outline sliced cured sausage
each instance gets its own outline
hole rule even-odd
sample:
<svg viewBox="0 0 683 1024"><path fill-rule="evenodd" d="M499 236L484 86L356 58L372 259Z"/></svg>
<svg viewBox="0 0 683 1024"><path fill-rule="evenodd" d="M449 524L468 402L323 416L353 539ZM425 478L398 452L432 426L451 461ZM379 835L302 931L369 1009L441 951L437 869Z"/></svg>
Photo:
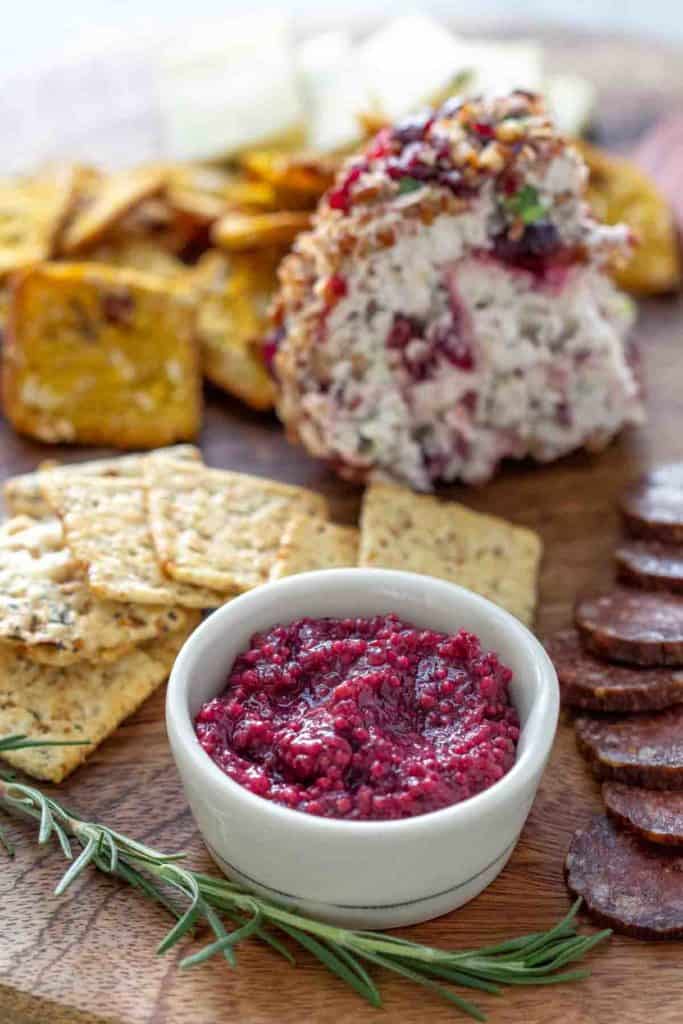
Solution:
<svg viewBox="0 0 683 1024"><path fill-rule="evenodd" d="M570 893L583 898L586 910L595 921L625 934L644 939L671 939L683 937L683 854L643 842L630 832L619 830L605 815L595 817L587 827L576 832L571 841L565 863L565 876Z"/></svg>
<svg viewBox="0 0 683 1024"><path fill-rule="evenodd" d="M652 590L665 590L677 593L683 593L683 546L665 544L659 541L642 541L635 540L621 544L615 554L619 578L630 585Z"/></svg>
<svg viewBox="0 0 683 1024"><path fill-rule="evenodd" d="M683 791L656 791L614 782L606 782L602 788L602 794L606 809L609 815L617 824L634 832L641 838L657 844L683 846Z"/></svg>
<svg viewBox="0 0 683 1024"><path fill-rule="evenodd" d="M683 789L683 704L667 710L618 718L614 716L596 717L582 716L575 721L576 738L579 749L599 777L654 789Z"/></svg>
<svg viewBox="0 0 683 1024"><path fill-rule="evenodd" d="M557 671L563 703L582 709L606 712L644 711L662 709L683 701L683 670L664 668L646 669L614 664L599 659L583 649L578 632L574 629L564 629L553 635L545 645Z"/></svg>
<svg viewBox="0 0 683 1024"><path fill-rule="evenodd" d="M575 620L585 646L599 656L640 666L683 665L683 596L664 593L649 592L633 588L617 587L608 592L579 599L575 611Z"/></svg>
<svg viewBox="0 0 683 1024"><path fill-rule="evenodd" d="M660 540L666 543L683 543L683 463L672 463L658 468L628 489L622 497L620 505L625 525L629 533L636 537Z"/></svg>

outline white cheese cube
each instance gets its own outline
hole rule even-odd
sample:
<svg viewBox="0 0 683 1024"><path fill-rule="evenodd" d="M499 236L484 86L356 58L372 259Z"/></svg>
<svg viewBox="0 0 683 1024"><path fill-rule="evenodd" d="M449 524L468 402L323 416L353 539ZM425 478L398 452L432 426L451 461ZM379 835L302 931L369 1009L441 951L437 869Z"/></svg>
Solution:
<svg viewBox="0 0 683 1024"><path fill-rule="evenodd" d="M502 43L477 39L470 42L465 46L464 57L467 70L472 72L466 88L469 95L502 96L516 89L521 89L534 92L540 91L542 85L543 71L542 49L539 43L532 40L521 40Z"/></svg>
<svg viewBox="0 0 683 1024"><path fill-rule="evenodd" d="M339 149L352 145L360 139L361 133L358 114L370 108L370 100L362 66L350 36L343 32L327 32L304 41L297 50L296 61L302 82L308 117L308 145L315 150L328 151Z"/></svg>
<svg viewBox="0 0 683 1024"><path fill-rule="evenodd" d="M399 17L369 36L358 48L358 54L373 105L385 116L393 120L417 110L445 91L463 68L463 43L454 34L429 17L416 14Z"/></svg>
<svg viewBox="0 0 683 1024"><path fill-rule="evenodd" d="M169 41L160 51L158 74L164 148L167 156L176 159L207 159L227 156L251 146L293 136L303 131L304 111L294 64L289 21L283 14L275 11L227 19L217 23L193 26Z"/></svg>
<svg viewBox="0 0 683 1024"><path fill-rule="evenodd" d="M580 76L572 74L562 74L549 77L545 85L545 92L549 108L552 113L558 131L569 136L579 136L586 128L591 118L596 102L596 88L591 82Z"/></svg>

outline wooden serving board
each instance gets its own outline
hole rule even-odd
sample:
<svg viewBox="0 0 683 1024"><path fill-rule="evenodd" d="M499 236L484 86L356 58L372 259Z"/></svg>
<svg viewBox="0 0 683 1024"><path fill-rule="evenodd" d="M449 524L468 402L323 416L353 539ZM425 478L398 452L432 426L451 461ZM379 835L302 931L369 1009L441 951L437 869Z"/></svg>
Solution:
<svg viewBox="0 0 683 1024"><path fill-rule="evenodd" d="M122 885L88 873L60 900L51 894L65 864L54 847L37 848L30 826L15 822L9 827L18 848L15 861L0 860L0 1024L215 1024L237 1020L243 1024L357 1024L385 1020L418 1024L455 1019L456 1011L394 978L382 978L386 1011L374 1011L305 956L295 969L255 943L240 947L237 971L217 960L187 973L176 970L182 950L157 959L153 950L169 924L162 911ZM648 394L649 422L645 428L627 433L599 458L578 454L550 467L512 466L482 490L453 488L452 495L483 511L491 511L539 530L545 542L538 634L568 623L574 597L581 588L610 580L611 554L619 531L614 502L625 483L651 464L683 456L683 297L644 303L639 326ZM416 940L455 948L478 946L527 931L546 929L568 909L562 873L564 855L571 832L600 807L599 791L575 749L572 729L563 721L536 803L509 865L488 890L465 908L408 932ZM187 849L193 865L214 871L193 827L169 753L163 719L163 693L156 694L57 791L67 805L167 851ZM634 1024L679 1024L683 1016L682 944L648 944L616 936L591 957L592 977L581 984L512 990L502 998L482 995L479 1001L493 1020L510 1024ZM588 72L603 89L602 136L625 145L656 113L683 102L681 57L661 47L570 37L554 36L553 64ZM262 474L323 490L340 522L354 522L361 493L331 477L326 470L287 444L275 419L257 416L214 392L207 394L207 413L202 445L207 464ZM56 452L18 438L0 421L0 478L33 468L38 460ZM71 449L57 455L71 460L101 454Z"/></svg>

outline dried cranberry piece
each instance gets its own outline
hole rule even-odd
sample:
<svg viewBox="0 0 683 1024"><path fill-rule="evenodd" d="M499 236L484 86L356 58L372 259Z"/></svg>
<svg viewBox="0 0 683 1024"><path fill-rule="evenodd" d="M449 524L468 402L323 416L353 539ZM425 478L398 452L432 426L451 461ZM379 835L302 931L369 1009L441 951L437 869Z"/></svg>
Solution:
<svg viewBox="0 0 683 1024"><path fill-rule="evenodd" d="M496 136L491 125L483 122L476 122L471 125L473 131L481 138L485 140L491 140Z"/></svg>
<svg viewBox="0 0 683 1024"><path fill-rule="evenodd" d="M105 292L101 297L102 314L107 322L119 326L131 326L135 307L134 299L130 292L124 289Z"/></svg>
<svg viewBox="0 0 683 1024"><path fill-rule="evenodd" d="M433 332L432 339L435 350L442 353L448 361L459 369L465 371L473 371L475 363L473 351L469 343L460 332L457 317L452 324L443 328L438 328Z"/></svg>
<svg viewBox="0 0 683 1024"><path fill-rule="evenodd" d="M346 280L344 276L340 274L332 274L328 280L328 286L332 295L337 298L342 298L347 295L348 288Z"/></svg>
<svg viewBox="0 0 683 1024"><path fill-rule="evenodd" d="M559 425L568 429L572 428L574 424L574 419L570 405L565 401L560 401L555 408L555 417L556 421Z"/></svg>
<svg viewBox="0 0 683 1024"><path fill-rule="evenodd" d="M434 121L434 114L430 111L424 111L406 118L398 122L394 127L390 135L402 145L422 141L429 130Z"/></svg>
<svg viewBox="0 0 683 1024"><path fill-rule="evenodd" d="M461 172L455 169L451 169L444 171L439 171L437 177L437 181L441 184L447 187L456 193L462 191L463 181Z"/></svg>
<svg viewBox="0 0 683 1024"><path fill-rule="evenodd" d="M419 143L410 143L399 156L389 158L386 162L385 168L387 175L393 179L409 176L421 181L431 180L436 176L437 170L434 164L424 162L425 148Z"/></svg>
<svg viewBox="0 0 683 1024"><path fill-rule="evenodd" d="M349 212L351 205L351 198L350 193L353 186L363 173L368 169L368 165L366 161L357 161L351 166L339 185L328 193L328 204L333 209L338 209L345 213Z"/></svg>
<svg viewBox="0 0 683 1024"><path fill-rule="evenodd" d="M285 328L281 326L266 335L263 339L261 346L262 355L267 368L272 375L274 372L274 360L280 345L286 334Z"/></svg>
<svg viewBox="0 0 683 1024"><path fill-rule="evenodd" d="M541 221L527 226L519 239L510 239L507 233L500 234L494 241L494 254L502 261L540 275L544 273L557 257L562 245L558 232L553 224L547 221Z"/></svg>
<svg viewBox="0 0 683 1024"><path fill-rule="evenodd" d="M380 131L370 145L367 151L367 155L369 159L380 159L390 154L392 150L391 142L392 138L392 132L388 127Z"/></svg>
<svg viewBox="0 0 683 1024"><path fill-rule="evenodd" d="M386 344L388 348L403 350L413 338L420 336L422 328L416 318L406 316L402 314L396 314L390 331L387 338Z"/></svg>

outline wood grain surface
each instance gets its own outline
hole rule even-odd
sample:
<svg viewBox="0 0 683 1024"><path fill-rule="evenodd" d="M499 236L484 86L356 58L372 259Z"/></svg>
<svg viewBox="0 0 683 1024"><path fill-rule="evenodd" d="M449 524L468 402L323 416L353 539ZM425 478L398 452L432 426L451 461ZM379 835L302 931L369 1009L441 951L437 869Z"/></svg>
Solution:
<svg viewBox="0 0 683 1024"><path fill-rule="evenodd" d="M303 956L295 969L255 943L241 946L237 971L217 960L188 973L176 970L183 949L158 959L153 950L169 924L162 911L117 883L88 873L60 900L51 894L65 863L53 846L37 849L31 829L19 822L9 826L18 851L14 861L0 861L0 1024L216 1024L235 1020L247 1024L357 1024L385 1020L417 1024L455 1019L456 1012L398 980L382 978L386 1011L374 1011ZM607 582L612 575L611 555L619 531L614 502L625 483L649 465L683 455L683 299L644 303L639 324L650 420L644 429L627 432L601 456L575 455L550 467L510 466L491 484L479 490L454 488L451 494L481 511L492 511L539 530L545 543L538 631L541 635L568 622L574 597L583 587ZM561 868L570 833L600 807L598 788L576 752L572 729L563 721L537 800L510 864L488 890L463 909L405 933L418 940L450 947L471 947L530 930L545 929L568 909ZM187 848L193 865L213 871L187 811L167 745L163 719L163 693L156 694L57 791L67 805L167 851ZM491 1020L513 1024L622 1024L678 1024L683 1018L682 944L652 944L616 937L591 958L592 976L582 984L510 991L504 997L480 996ZM556 42L557 64L589 70L603 87L603 136L624 142L658 111L683 99L681 57L640 45L570 39ZM321 489L330 497L338 521L353 522L361 492L332 478L326 470L286 443L275 419L256 416L216 393L209 393L202 449L209 465L246 470ZM31 468L47 454L73 460L99 453L73 450L56 452L18 438L0 422L0 478Z"/></svg>

